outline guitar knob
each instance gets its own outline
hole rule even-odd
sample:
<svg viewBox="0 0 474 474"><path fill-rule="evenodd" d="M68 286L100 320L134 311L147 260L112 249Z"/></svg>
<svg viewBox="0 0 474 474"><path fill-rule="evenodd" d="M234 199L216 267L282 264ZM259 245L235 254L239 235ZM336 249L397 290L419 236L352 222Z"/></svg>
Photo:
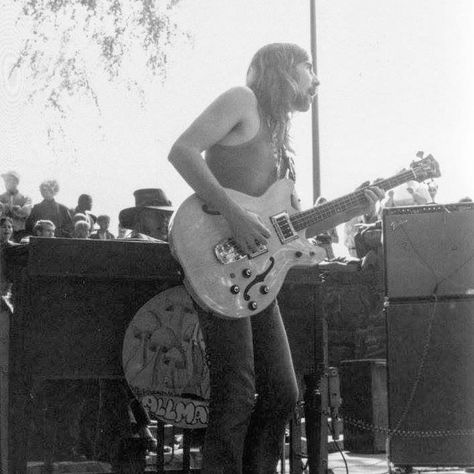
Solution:
<svg viewBox="0 0 474 474"><path fill-rule="evenodd" d="M247 268L243 270L242 273L245 278L250 278L252 274L251 270L248 268Z"/></svg>
<svg viewBox="0 0 474 474"><path fill-rule="evenodd" d="M232 285L230 289L231 293L236 294L238 294L240 291L240 289L238 285Z"/></svg>
<svg viewBox="0 0 474 474"><path fill-rule="evenodd" d="M248 308L251 310L256 310L258 307L257 303L254 301L253 301L248 304Z"/></svg>
<svg viewBox="0 0 474 474"><path fill-rule="evenodd" d="M303 253L300 251L296 251L295 254L296 257L298 258L302 257Z"/></svg>
<svg viewBox="0 0 474 474"><path fill-rule="evenodd" d="M265 285L264 285L260 287L260 292L265 295L269 293L269 287Z"/></svg>

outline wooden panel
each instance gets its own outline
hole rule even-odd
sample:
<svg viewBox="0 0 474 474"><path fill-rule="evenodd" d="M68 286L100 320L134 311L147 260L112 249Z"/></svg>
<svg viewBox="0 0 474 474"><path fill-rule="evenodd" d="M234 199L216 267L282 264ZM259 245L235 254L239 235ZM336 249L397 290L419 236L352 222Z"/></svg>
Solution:
<svg viewBox="0 0 474 474"><path fill-rule="evenodd" d="M168 244L155 243L143 241L114 240L106 241L87 239L52 239L32 238L29 247L28 270L29 275L54 276L86 276L90 278L108 278L117 279L121 278L148 279L179 278L179 266L171 255Z"/></svg>

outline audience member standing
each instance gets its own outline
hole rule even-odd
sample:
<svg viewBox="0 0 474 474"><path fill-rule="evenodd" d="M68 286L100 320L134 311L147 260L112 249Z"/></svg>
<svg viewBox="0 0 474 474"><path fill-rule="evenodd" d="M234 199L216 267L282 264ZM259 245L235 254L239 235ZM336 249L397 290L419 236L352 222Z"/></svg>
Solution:
<svg viewBox="0 0 474 474"><path fill-rule="evenodd" d="M59 185L57 180L45 180L40 185L40 191L43 198L42 202L34 205L30 215L26 222L26 230L31 235L33 232L33 227L38 220L49 220L53 222L56 227L55 237L71 237L73 231L72 220L69 210L66 206L55 201L55 197L59 191Z"/></svg>
<svg viewBox="0 0 474 474"><path fill-rule="evenodd" d="M112 240L116 237L108 230L110 223L110 217L106 215L99 215L97 218L97 223L99 226L98 230L91 234L90 238L100 240Z"/></svg>
<svg viewBox="0 0 474 474"><path fill-rule="evenodd" d="M25 229L25 224L27 217L31 214L32 203L31 198L20 193L18 189L20 178L19 174L14 171L9 171L1 175L4 180L6 192L0 195L0 216L10 217L12 219L13 227L13 233L12 240L16 242L20 241L22 237L26 234Z"/></svg>
<svg viewBox="0 0 474 474"><path fill-rule="evenodd" d="M92 208L93 201L91 196L87 194L81 194L78 199L78 203L75 209L71 213L72 217L79 213L85 215L88 222L89 222L90 228L92 230L96 221L96 216L91 212Z"/></svg>

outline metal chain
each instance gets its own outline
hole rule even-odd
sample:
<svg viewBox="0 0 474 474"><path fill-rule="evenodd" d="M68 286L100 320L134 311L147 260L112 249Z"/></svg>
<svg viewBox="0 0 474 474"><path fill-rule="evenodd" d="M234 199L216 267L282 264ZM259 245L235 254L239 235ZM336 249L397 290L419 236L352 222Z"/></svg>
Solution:
<svg viewBox="0 0 474 474"><path fill-rule="evenodd" d="M383 427L374 425L365 421L347 416L342 416L341 418L343 422L359 428L363 430L381 432L391 437L395 436L405 438L435 438L455 436L474 436L474 429L437 430L424 430L420 431L414 430L389 429L388 427Z"/></svg>
<svg viewBox="0 0 474 474"><path fill-rule="evenodd" d="M455 436L474 436L474 428L447 430L411 430L391 429L387 427L375 425L363 420L342 414L344 415L338 415L338 419L344 423L361 429L367 431L374 431L383 433L390 437L415 438L437 438ZM318 408L317 412L329 418L332 416L329 410L319 410Z"/></svg>

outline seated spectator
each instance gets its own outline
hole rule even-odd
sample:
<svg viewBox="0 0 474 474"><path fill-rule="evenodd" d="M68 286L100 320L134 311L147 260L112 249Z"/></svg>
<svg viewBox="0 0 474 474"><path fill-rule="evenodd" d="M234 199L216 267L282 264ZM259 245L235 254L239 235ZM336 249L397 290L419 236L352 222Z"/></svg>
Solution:
<svg viewBox="0 0 474 474"><path fill-rule="evenodd" d="M59 185L57 181L53 179L54 180L46 180L40 184L40 191L43 197L43 201L41 203L34 205L30 215L26 222L26 230L32 236L34 224L39 220L49 220L53 222L56 227L55 237L71 237L73 229L72 219L69 211L66 206L55 201L55 197L59 191Z"/></svg>
<svg viewBox="0 0 474 474"><path fill-rule="evenodd" d="M90 225L90 222L86 214L82 213L77 213L72 216L72 220L73 226L74 226L76 222L83 221L89 222Z"/></svg>
<svg viewBox="0 0 474 474"><path fill-rule="evenodd" d="M110 217L106 215L99 215L97 218L97 223L100 229L91 234L90 239L106 240L111 240L116 238L108 229L110 224Z"/></svg>
<svg viewBox="0 0 474 474"><path fill-rule="evenodd" d="M13 232L13 222L11 218L9 217L1 217L0 220L0 246L6 246L10 244L11 243L11 239Z"/></svg>
<svg viewBox="0 0 474 474"><path fill-rule="evenodd" d="M118 232L117 239L123 239L127 238L127 232L128 232L126 228L124 228L119 222L118 227Z"/></svg>
<svg viewBox="0 0 474 474"><path fill-rule="evenodd" d="M71 213L72 217L78 214L84 215L86 220L89 222L91 231L93 229L96 222L96 216L91 212L93 201L91 196L87 194L81 194L78 199L78 203L75 209L73 209Z"/></svg>
<svg viewBox="0 0 474 474"><path fill-rule="evenodd" d="M31 198L20 193L18 189L20 178L19 174L14 171L9 171L1 175L4 180L5 188L6 192L0 195L0 216L11 217L13 224L13 233L12 240L18 243L25 234L26 236L25 226L26 218L30 215L32 206Z"/></svg>
<svg viewBox="0 0 474 474"><path fill-rule="evenodd" d="M154 242L168 242L168 224L174 209L165 194L163 190L155 188L148 189L140 189L134 192L136 206L134 207L125 209L120 212L119 217L120 225L124 228L133 230L127 238L129 239L146 240Z"/></svg>
<svg viewBox="0 0 474 474"><path fill-rule="evenodd" d="M74 238L83 239L88 239L90 234L90 225L88 221L82 220L78 220L74 225L74 231L73 236Z"/></svg>
<svg viewBox="0 0 474 474"><path fill-rule="evenodd" d="M34 235L39 237L54 238L55 236L55 230L56 230L55 226L53 222L49 220L40 220L38 221L37 221L33 228L33 231Z"/></svg>

